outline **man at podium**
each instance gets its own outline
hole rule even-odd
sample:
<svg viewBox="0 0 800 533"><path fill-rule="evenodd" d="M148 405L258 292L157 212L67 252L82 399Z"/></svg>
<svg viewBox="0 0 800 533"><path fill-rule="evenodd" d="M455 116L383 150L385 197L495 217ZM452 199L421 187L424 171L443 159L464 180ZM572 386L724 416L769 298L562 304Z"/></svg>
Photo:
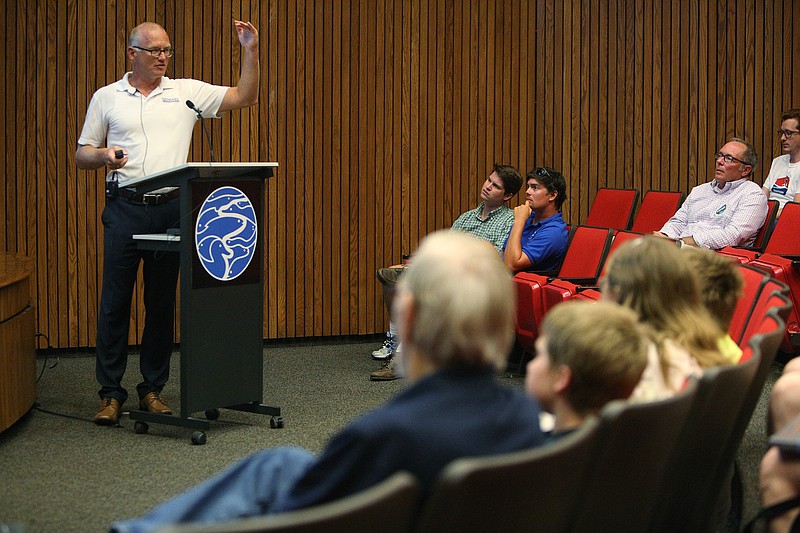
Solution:
<svg viewBox="0 0 800 533"><path fill-rule="evenodd" d="M170 79L165 74L174 50L165 29L154 22L143 22L131 31L126 53L132 69L118 81L96 91L90 101L75 157L78 168L90 170L106 167L106 205L102 215L104 230L104 259L102 291L98 313L96 376L100 386L101 405L94 419L98 425L116 426L128 394L121 382L126 369L131 299L139 265L143 261L145 325L141 340L140 365L142 380L137 386L141 409L156 413L172 414L160 395L168 377L174 335L173 318L179 263L178 254L140 250L132 238L134 234L164 232L179 225L178 189L164 188L143 195L125 186L129 181L186 163L194 125L201 118L217 118L225 111L251 106L257 103L259 87L259 39L257 30L250 22L234 21L243 56L240 79L236 87L217 86L191 79Z"/></svg>

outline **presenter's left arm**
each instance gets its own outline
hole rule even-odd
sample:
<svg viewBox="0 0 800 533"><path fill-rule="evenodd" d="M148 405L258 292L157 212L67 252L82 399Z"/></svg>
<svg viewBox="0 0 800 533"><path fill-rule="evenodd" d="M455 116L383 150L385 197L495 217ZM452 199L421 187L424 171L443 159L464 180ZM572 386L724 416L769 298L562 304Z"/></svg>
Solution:
<svg viewBox="0 0 800 533"><path fill-rule="evenodd" d="M259 40L258 31L252 23L235 20L234 24L242 49L242 67L238 85L227 90L219 109L220 113L253 105L258 102L260 69L259 62Z"/></svg>

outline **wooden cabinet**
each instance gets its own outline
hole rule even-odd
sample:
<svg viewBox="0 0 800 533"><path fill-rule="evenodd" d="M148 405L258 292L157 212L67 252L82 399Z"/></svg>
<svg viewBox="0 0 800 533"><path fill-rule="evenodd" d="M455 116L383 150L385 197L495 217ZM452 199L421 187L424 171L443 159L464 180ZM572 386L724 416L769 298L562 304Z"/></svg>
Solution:
<svg viewBox="0 0 800 533"><path fill-rule="evenodd" d="M27 258L17 254L0 253L0 431L7 429L32 408L36 397L35 322L35 316L32 304L30 278L33 271L33 263Z"/></svg>

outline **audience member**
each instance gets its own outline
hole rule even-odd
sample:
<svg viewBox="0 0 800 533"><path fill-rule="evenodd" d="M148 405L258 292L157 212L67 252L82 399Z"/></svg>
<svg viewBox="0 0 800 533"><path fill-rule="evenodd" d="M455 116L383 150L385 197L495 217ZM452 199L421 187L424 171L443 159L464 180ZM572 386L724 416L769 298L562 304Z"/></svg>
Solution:
<svg viewBox="0 0 800 533"><path fill-rule="evenodd" d="M748 245L752 243L758 231L765 221L767 212L766 198L758 185L748 179L759 162L754 146L750 142L737 138L732 138L715 155L715 178L711 181L694 187L684 203L656 235L676 240L683 244L717 250L727 246Z"/></svg>
<svg viewBox="0 0 800 533"><path fill-rule="evenodd" d="M522 177L514 166L495 164L493 171L485 180L480 192L481 201L475 209L462 213L451 226L451 230L465 232L487 241L500 251L509 233L514 217L513 211L506 204L521 189ZM392 360L398 348L397 326L391 320L383 345L372 353L372 359L384 362L380 369L369 374L372 381L390 381L400 377ZM391 315L392 300L396 285L406 264L378 269L376 275L383 288L384 304Z"/></svg>
<svg viewBox="0 0 800 533"><path fill-rule="evenodd" d="M800 413L800 378L800 358L793 358L785 366L780 377L776 381L773 388L770 400L769 411L769 426L770 431L782 428Z"/></svg>
<svg viewBox="0 0 800 533"><path fill-rule="evenodd" d="M649 401L669 397L682 389L689 377L701 375L703 368L724 364L728 361L718 351L717 343L722 333L717 323L701 303L698 281L684 254L669 241L647 237L623 243L609 260L605 275L600 281L603 297L632 309L638 314L640 321L650 327L654 342L648 354L648 365L639 384L631 397L634 401Z"/></svg>
<svg viewBox="0 0 800 533"><path fill-rule="evenodd" d="M734 259L705 249L686 247L686 258L689 262L690 267L698 277L701 301L709 311L712 317L716 319L721 335L718 340L718 351L732 364L737 364L742 355L742 350L729 335L729 327L738 302L742 295L744 282Z"/></svg>
<svg viewBox="0 0 800 533"><path fill-rule="evenodd" d="M593 303L574 301L556 306L546 315L541 327L541 333L536 341L536 356L528 363L525 384L528 394L537 399L544 410L554 415L554 426L551 438L559 437L578 428L587 417L598 413L606 403L618 399L627 399L639 382L646 366L649 338L637 321L637 315L631 310L610 302Z"/></svg>
<svg viewBox="0 0 800 533"><path fill-rule="evenodd" d="M783 453L778 447L772 446L767 451L762 459L760 466L760 493L764 510L760 513L761 517L769 522L768 532L777 533L800 532L800 476L800 454ZM784 509L779 509L784 502L789 502Z"/></svg>
<svg viewBox="0 0 800 533"><path fill-rule="evenodd" d="M774 533L800 531L800 454L784 452L776 446L772 446L767 451L761 461L759 474L761 499L764 507L760 517L769 522L769 531ZM788 362L773 388L769 406L768 432L772 433L783 428L800 415L800 358L795 358ZM794 504L782 509L780 503L793 500Z"/></svg>
<svg viewBox="0 0 800 533"><path fill-rule="evenodd" d="M796 202L800 201L800 109L790 109L782 114L780 128L777 132L783 154L773 159L770 171L763 185L763 191L770 200L777 200L779 204L778 217L787 202L792 201Z"/></svg>
<svg viewBox="0 0 800 533"><path fill-rule="evenodd" d="M559 268L567 247L568 232L561 212L562 206L566 198L566 183L564 178L559 172L547 167L537 167L529 172L527 176L526 202L514 208L514 222L504 248L503 256L506 267L513 273L526 270L553 272Z"/></svg>
<svg viewBox="0 0 800 533"><path fill-rule="evenodd" d="M438 232L422 240L416 258L399 283L393 309L404 348L400 365L411 385L391 401L357 419L333 437L319 457L299 448L277 448L256 453L207 481L170 500L140 518L114 523L112 530L120 532L150 532L167 524L184 522L209 523L303 508L341 498L369 487L404 469L418 478L425 489L429 489L443 467L456 458L504 453L538 446L545 440L538 427L539 406L534 400L495 381L494 371L503 367L513 338L514 303L512 283L495 249L475 237L455 232Z"/></svg>
<svg viewBox="0 0 800 533"><path fill-rule="evenodd" d="M776 511L776 505L800 497L800 455L782 452L777 446L771 446L761 460L760 475L761 496L766 515L776 514L774 518L770 518L770 532L800 531L799 500L792 506L788 506L784 512ZM778 134L784 154L774 159L763 189L770 199L777 199L780 204L779 215L787 201L800 201L800 109L790 109L781 116L781 124ZM768 430L772 432L782 429L800 414L800 357L788 362L773 388L769 406Z"/></svg>

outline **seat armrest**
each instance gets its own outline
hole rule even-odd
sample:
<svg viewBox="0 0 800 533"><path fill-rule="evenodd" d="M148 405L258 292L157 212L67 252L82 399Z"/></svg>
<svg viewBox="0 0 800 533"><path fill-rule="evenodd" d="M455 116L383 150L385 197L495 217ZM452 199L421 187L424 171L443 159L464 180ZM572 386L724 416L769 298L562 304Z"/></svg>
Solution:
<svg viewBox="0 0 800 533"><path fill-rule="evenodd" d="M593 290L600 291L600 287L596 285L593 286L589 285L581 285L583 286L578 286L577 285L576 290L578 293L582 292L586 290Z"/></svg>

